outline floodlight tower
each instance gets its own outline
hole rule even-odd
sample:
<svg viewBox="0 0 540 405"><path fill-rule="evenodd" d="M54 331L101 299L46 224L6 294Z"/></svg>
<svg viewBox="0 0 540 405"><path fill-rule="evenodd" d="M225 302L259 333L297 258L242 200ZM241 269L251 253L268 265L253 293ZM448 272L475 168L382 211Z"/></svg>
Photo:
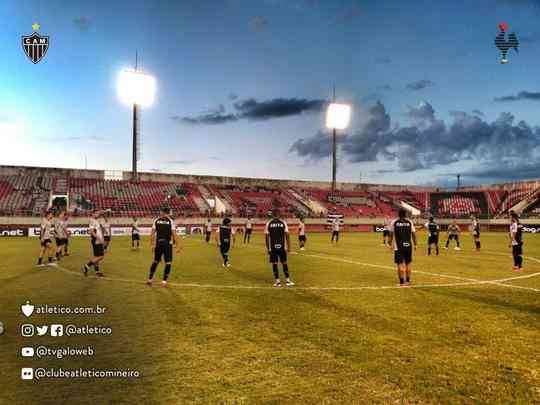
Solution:
<svg viewBox="0 0 540 405"><path fill-rule="evenodd" d="M135 69L125 69L120 72L118 83L118 93L121 100L127 104L132 105L133 116L132 141L132 181L137 182L138 178L137 164L138 160L139 122L139 107L142 106L144 107L152 105L155 97L156 87L155 78L138 70L138 56L136 53Z"/></svg>
<svg viewBox="0 0 540 405"><path fill-rule="evenodd" d="M351 113L351 106L347 104L337 103L335 101L335 87L334 85L333 97L333 101L328 105L326 116L326 124L327 128L332 129L333 138L332 161L332 192L335 192L336 188L337 151L337 135L336 130L343 130L349 125Z"/></svg>

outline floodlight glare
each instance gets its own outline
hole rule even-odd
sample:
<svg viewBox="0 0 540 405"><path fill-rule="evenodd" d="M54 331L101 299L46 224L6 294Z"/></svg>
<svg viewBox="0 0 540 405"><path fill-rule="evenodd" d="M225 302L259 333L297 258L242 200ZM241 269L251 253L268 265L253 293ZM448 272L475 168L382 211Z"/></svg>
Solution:
<svg viewBox="0 0 540 405"><path fill-rule="evenodd" d="M144 106L151 106L154 100L156 89L156 83L155 78L147 74L133 70L121 70L118 80L118 93L121 100L128 104L134 104Z"/></svg>
<svg viewBox="0 0 540 405"><path fill-rule="evenodd" d="M349 125L351 113L351 106L346 104L335 103L331 103L328 107L326 117L326 124L327 128L332 129L336 129L340 130L345 129Z"/></svg>

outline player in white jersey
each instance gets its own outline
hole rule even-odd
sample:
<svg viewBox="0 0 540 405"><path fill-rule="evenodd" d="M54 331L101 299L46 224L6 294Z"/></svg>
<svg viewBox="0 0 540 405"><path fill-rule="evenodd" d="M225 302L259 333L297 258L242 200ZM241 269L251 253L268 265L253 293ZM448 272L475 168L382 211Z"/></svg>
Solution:
<svg viewBox="0 0 540 405"><path fill-rule="evenodd" d="M83 273L86 277L90 268L90 267L94 266L95 271L97 277L104 277L104 274L100 270L99 265L103 259L105 254L104 249L104 238L103 229L99 221L100 215L101 214L99 210L93 210L92 217L89 222L89 232L91 239L92 248L93 252L93 257L83 267Z"/></svg>
<svg viewBox="0 0 540 405"><path fill-rule="evenodd" d="M138 221L136 217L134 217L132 223L131 227L132 245L132 249L137 249L137 251L140 247L140 230Z"/></svg>
<svg viewBox="0 0 540 405"><path fill-rule="evenodd" d="M390 225L390 220L388 216L385 216L384 218L383 229L383 246L387 246L389 245Z"/></svg>
<svg viewBox="0 0 540 405"><path fill-rule="evenodd" d="M212 222L211 218L208 218L205 228L205 241L208 243L210 243L212 232Z"/></svg>
<svg viewBox="0 0 540 405"><path fill-rule="evenodd" d="M471 217L471 233L472 233L475 244L475 249L478 253L479 252L481 248L480 237L480 224L479 222L473 214Z"/></svg>
<svg viewBox="0 0 540 405"><path fill-rule="evenodd" d="M110 244L112 235L111 230L111 225L109 221L108 214L103 215L103 220L101 224L103 232L104 238L104 251L107 252Z"/></svg>
<svg viewBox="0 0 540 405"><path fill-rule="evenodd" d="M55 264L53 260L54 250L52 243L53 233L54 233L53 216L53 212L49 209L42 220L40 227L40 243L41 247L37 265L42 267L43 263L43 258L46 253L48 257L48 264L53 265Z"/></svg>
<svg viewBox="0 0 540 405"><path fill-rule="evenodd" d="M332 232L331 243L335 242L334 241L335 239L336 244L337 244L339 240L340 226L340 219L337 217L333 219L332 224Z"/></svg>
<svg viewBox="0 0 540 405"><path fill-rule="evenodd" d="M298 230L298 238L299 242L300 250L305 250L305 246L307 238L306 235L304 219L300 217L299 221Z"/></svg>
<svg viewBox="0 0 540 405"><path fill-rule="evenodd" d="M245 224L244 235L244 244L247 243L249 244L252 233L252 226L253 228L252 220L249 216Z"/></svg>
<svg viewBox="0 0 540 405"><path fill-rule="evenodd" d="M65 212L62 211L54 221L54 225L56 245L56 261L60 261L62 254L62 250L64 249L67 242L68 235L67 234L68 231L66 226L65 217Z"/></svg>

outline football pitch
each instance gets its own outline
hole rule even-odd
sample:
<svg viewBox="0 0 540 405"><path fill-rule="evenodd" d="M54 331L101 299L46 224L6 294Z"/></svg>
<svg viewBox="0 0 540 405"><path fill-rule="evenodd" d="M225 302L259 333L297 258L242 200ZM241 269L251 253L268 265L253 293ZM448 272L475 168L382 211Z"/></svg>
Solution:
<svg viewBox="0 0 540 405"><path fill-rule="evenodd" d="M412 288L399 288L391 251L381 245L381 234L342 234L339 245L331 246L328 234L308 234L307 250L298 252L296 236L291 236L294 253L289 255L289 269L296 286L275 288L262 234L255 234L249 246L239 240L231 252L232 269L224 269L215 243L206 244L199 235L181 239L181 253L175 253L169 288L144 285L152 258L148 240L143 238L140 251L132 251L130 238L113 238L110 251L101 267L107 278L83 277L80 269L91 253L88 238L71 238L71 256L63 258L58 267L34 267L40 244L36 239L1 239L0 318L6 329L0 337L0 404L137 404L222 403L226 404L279 403L426 403L431 404L480 403L515 404L540 403L540 235L525 235L524 272L514 273L506 233L483 233L481 253L474 252L471 237L463 234L461 251L441 249L440 256L426 256L426 234L419 233L419 248L414 254ZM129 369L141 372L139 378L21 380L21 367L77 369ZM21 337L21 324L29 322L37 325L57 323L111 327L111 336ZM19 309L28 299L35 305L105 306L108 310L103 315L35 315L27 320ZM21 358L21 346L92 346L95 352L93 357L47 358ZM164 269L161 265L156 274L160 278Z"/></svg>

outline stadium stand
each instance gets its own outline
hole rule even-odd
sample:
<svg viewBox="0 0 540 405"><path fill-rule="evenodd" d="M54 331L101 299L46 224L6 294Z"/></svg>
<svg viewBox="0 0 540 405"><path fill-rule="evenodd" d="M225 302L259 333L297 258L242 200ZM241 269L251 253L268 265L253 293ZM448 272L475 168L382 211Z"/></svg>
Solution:
<svg viewBox="0 0 540 405"><path fill-rule="evenodd" d="M129 180L129 172L124 172L119 179L107 179L104 171L0 166L0 216L38 216L51 205L65 204L73 215L87 215L90 209L109 210L112 215L120 217L133 217L155 216L164 204L184 216L227 215L265 217L273 206L279 206L285 216L323 217L329 214L337 214L355 218L376 218L395 215L396 209L406 204L424 215L431 214L440 217L467 217L472 214L484 217L504 215L515 206L526 215L540 215L540 182L521 183L473 187L457 191L444 191L413 186L395 186L343 183L340 190L331 193L328 183L180 175L143 174L140 182L134 183Z"/></svg>

